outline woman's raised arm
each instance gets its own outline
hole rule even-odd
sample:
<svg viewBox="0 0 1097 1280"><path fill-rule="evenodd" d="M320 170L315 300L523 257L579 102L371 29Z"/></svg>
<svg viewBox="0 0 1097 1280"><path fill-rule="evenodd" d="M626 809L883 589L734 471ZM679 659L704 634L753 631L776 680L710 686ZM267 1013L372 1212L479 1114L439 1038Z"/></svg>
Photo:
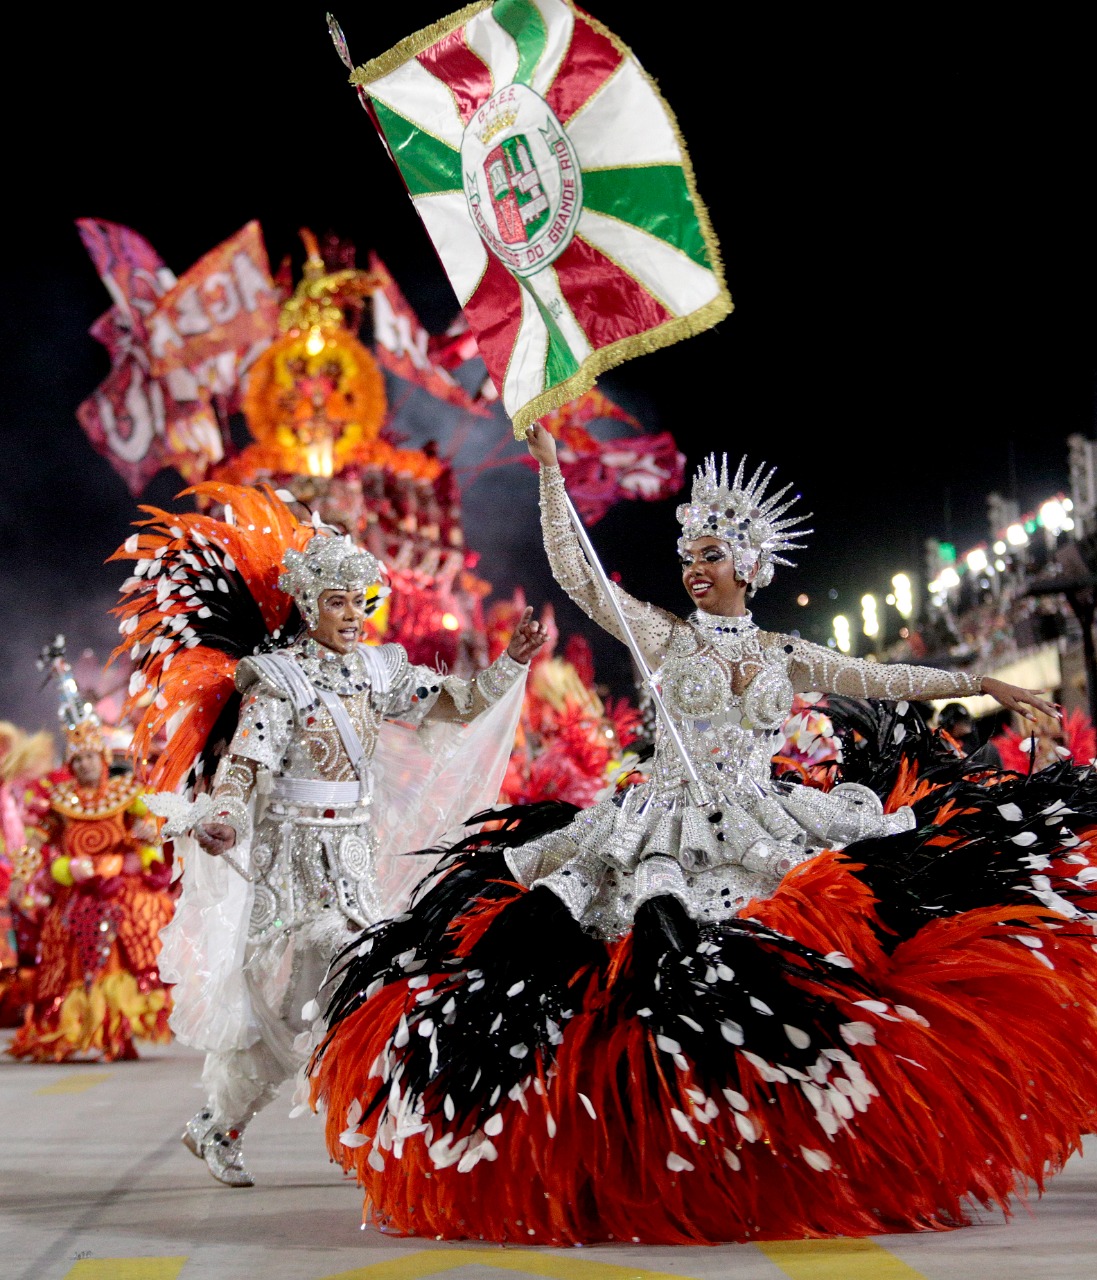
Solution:
<svg viewBox="0 0 1097 1280"><path fill-rule="evenodd" d="M540 498L543 539L551 570L558 585L586 614L617 639L624 640L616 615L599 581L589 565L573 529L567 507L563 478L558 465L554 438L539 424L534 424L527 435L527 447L540 466ZM633 597L615 585L614 591L623 613L647 661L654 667L661 660L675 628L684 624L671 613Z"/></svg>

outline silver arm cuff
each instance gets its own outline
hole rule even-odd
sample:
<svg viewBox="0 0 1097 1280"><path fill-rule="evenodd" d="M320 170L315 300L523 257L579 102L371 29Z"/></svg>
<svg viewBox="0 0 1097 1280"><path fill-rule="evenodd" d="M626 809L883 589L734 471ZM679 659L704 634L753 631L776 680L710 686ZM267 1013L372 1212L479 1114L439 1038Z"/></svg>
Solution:
<svg viewBox="0 0 1097 1280"><path fill-rule="evenodd" d="M215 776L210 802L210 811L205 822L223 822L233 827L237 836L237 843L242 843L251 837L250 799L259 779L257 766L254 760L229 754L222 758Z"/></svg>
<svg viewBox="0 0 1097 1280"><path fill-rule="evenodd" d="M238 845L251 837L251 822L248 807L244 802L234 797L214 797L213 808L207 822L223 823L232 827L236 833Z"/></svg>
<svg viewBox="0 0 1097 1280"><path fill-rule="evenodd" d="M476 684L482 697L489 705L499 700L517 681L525 676L529 669L529 664L516 661L504 650L496 660L476 675Z"/></svg>

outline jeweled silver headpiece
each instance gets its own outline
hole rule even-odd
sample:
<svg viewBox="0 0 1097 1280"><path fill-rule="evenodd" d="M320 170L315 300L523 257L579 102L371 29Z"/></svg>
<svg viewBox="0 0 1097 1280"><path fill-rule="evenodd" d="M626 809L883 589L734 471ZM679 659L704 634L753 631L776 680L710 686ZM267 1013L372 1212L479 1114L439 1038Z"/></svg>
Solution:
<svg viewBox="0 0 1097 1280"><path fill-rule="evenodd" d="M678 506L676 515L684 531L677 544L681 553L690 541L706 536L720 539L730 548L737 577L746 581L756 590L770 584L775 564L792 565L780 552L802 548L805 544L793 540L814 531L797 526L811 516L780 518L800 497L796 495L786 501L780 501L792 486L787 485L767 498L765 493L777 468L772 468L762 477L766 463L760 464L749 481L744 483L745 456L740 462L733 481L729 485L727 456L723 454L719 470L713 453L697 471L693 483L690 503Z"/></svg>
<svg viewBox="0 0 1097 1280"><path fill-rule="evenodd" d="M326 590L364 591L382 580L383 571L380 562L370 553L357 547L349 536L327 534L318 530L308 542L303 552L288 550L285 555L285 571L279 578L279 588L294 598L309 630L315 628L319 619L319 597ZM374 608L390 590L384 585L375 594Z"/></svg>

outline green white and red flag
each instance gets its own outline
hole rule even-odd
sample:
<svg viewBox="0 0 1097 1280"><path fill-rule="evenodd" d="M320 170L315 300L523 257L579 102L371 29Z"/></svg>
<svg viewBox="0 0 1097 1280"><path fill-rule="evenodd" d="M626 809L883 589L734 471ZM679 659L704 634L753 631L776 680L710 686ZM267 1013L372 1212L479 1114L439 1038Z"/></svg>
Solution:
<svg viewBox="0 0 1097 1280"><path fill-rule="evenodd" d="M611 32L567 0L483 0L404 40L388 53L360 67L351 77L388 147L440 257L519 437L532 422L591 387L599 373L626 360L709 328L731 311L715 237L695 187L691 165L672 112L630 50ZM345 46L337 29L332 32L345 58Z"/></svg>

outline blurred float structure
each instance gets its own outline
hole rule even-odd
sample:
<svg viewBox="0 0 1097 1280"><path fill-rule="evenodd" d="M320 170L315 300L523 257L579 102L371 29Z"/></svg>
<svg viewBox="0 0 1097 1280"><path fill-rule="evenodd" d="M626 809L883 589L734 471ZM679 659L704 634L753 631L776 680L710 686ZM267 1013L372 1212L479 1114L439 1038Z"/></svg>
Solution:
<svg viewBox="0 0 1097 1280"><path fill-rule="evenodd" d="M111 373L77 412L88 438L122 476L136 499L159 471L173 467L188 485L211 479L238 484L268 482L323 521L344 529L386 563L394 592L368 623L372 641L396 640L412 658L466 676L489 664L503 620L519 616L518 599L496 602L490 625L485 607L493 585L479 573L491 550L469 548L462 516L462 491L487 469L532 463L513 435L462 315L442 334L429 335L377 253L359 270L353 244L303 230L304 262L296 283L288 260L272 275L260 226L252 221L177 278L143 237L119 224L83 219L76 225L113 302L91 331L111 355ZM591 525L617 500L667 498L681 487L685 462L670 433L644 434L638 421L594 388L543 420L558 440L561 464L582 518ZM595 692L592 669L581 677L557 670L561 689L586 682L587 696L547 712L553 697L531 708L511 791L531 796L540 785L528 777L533 756L557 740L561 772L552 781L545 766L538 773L550 790L576 791L576 760L604 786L606 768L621 756L631 731L625 708L606 708ZM401 408L417 389L433 397L439 415L458 420L446 452L430 439L413 448L402 430ZM477 418L493 431L484 455L457 469L455 455Z"/></svg>

